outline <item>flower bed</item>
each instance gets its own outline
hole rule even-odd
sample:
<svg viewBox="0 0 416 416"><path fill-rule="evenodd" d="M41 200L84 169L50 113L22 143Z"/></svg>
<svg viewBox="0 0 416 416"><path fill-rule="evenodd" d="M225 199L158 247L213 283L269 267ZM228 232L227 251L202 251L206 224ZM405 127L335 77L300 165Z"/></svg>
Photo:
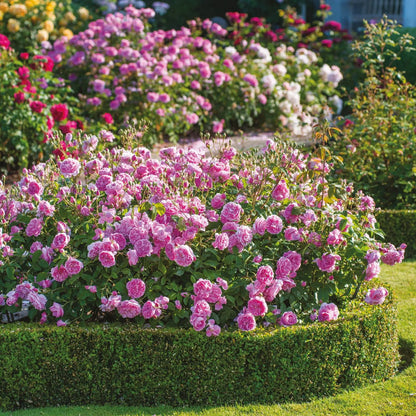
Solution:
<svg viewBox="0 0 416 416"><path fill-rule="evenodd" d="M303 401L336 393L345 388L352 388L367 382L381 381L393 375L398 363L396 315L396 307L390 295L387 302L380 306L355 309L344 319L334 322L287 328L269 332L262 330L255 333L226 332L215 338L208 338L191 330L143 330L134 325L94 325L60 328L35 324L15 324L0 326L0 342L2 393L0 397L0 408L9 410L20 407L107 404L144 405L210 405L256 403L280 403L290 401Z"/></svg>

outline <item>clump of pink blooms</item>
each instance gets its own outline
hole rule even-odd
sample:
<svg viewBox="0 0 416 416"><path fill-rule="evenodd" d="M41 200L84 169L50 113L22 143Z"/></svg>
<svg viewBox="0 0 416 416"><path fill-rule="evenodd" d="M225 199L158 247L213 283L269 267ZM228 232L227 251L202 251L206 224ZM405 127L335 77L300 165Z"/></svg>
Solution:
<svg viewBox="0 0 416 416"><path fill-rule="evenodd" d="M301 323L333 321L343 314L333 299L351 296L355 288L378 277L381 262L391 266L403 260L405 247L378 243L373 200L361 192L354 193L351 184L341 183L342 191L335 197L327 197L331 186L325 177L330 165L321 169L310 163L311 157L280 142L270 141L261 152L241 153L225 144L217 156L208 155L204 150L169 148L162 149L158 159L152 157L150 151L144 147L116 148L107 140L110 133L103 131L98 136L74 138L70 133L65 138L68 147L79 156L41 164L23 172L22 180L10 189L0 188L0 312L19 310L24 300L38 311L34 318L44 322L57 319L58 326L84 320L134 320L144 326L188 326L209 336L218 336L223 328L237 327L248 332L259 326L286 327ZM388 295L388 290L373 285L363 297L369 305L380 305ZM95 150L98 142L103 150Z"/></svg>
<svg viewBox="0 0 416 416"><path fill-rule="evenodd" d="M66 38L58 39L49 50L45 50L62 71L66 71L73 87L77 89L77 79L87 71L90 75L88 90L82 87L81 93L86 96L85 102L90 114L105 115L120 122L139 115L151 121L168 136L173 136L190 131L197 124L202 129L220 133L232 124L241 127L250 123L250 119L274 113L267 119L274 127L285 128L297 135L309 135L319 115L328 115L328 107L337 108L332 103L340 100L336 93L336 88L342 79L342 74L337 66L320 65L317 53L303 48L296 49L277 44L271 50L252 39L237 50L230 41L228 46L221 46L227 39L228 31L208 19L202 22L192 21L187 26L179 29L149 31L147 19L154 16L152 9L138 9L128 5L124 14L116 12L89 24L88 29L75 35L69 42Z"/></svg>

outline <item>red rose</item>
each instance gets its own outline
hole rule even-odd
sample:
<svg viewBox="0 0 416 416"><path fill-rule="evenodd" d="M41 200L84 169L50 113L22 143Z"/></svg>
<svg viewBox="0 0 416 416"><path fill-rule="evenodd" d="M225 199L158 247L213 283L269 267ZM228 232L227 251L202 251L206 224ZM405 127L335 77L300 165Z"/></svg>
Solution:
<svg viewBox="0 0 416 416"><path fill-rule="evenodd" d="M321 45L324 47L331 48L333 43L332 41L333 40L325 39L321 41Z"/></svg>
<svg viewBox="0 0 416 416"><path fill-rule="evenodd" d="M29 58L29 54L26 52L24 52L20 54L20 58L23 60L27 60Z"/></svg>
<svg viewBox="0 0 416 416"><path fill-rule="evenodd" d="M108 113L105 113L101 116L107 124L113 124L114 121L112 115Z"/></svg>
<svg viewBox="0 0 416 416"><path fill-rule="evenodd" d="M43 108L47 107L45 106L47 105L39 101L32 101L30 104L30 108L31 108L33 112L40 113L42 112Z"/></svg>
<svg viewBox="0 0 416 416"><path fill-rule="evenodd" d="M6 35L0 34L0 47L2 47L6 49L8 49L10 45L10 42Z"/></svg>
<svg viewBox="0 0 416 416"><path fill-rule="evenodd" d="M14 94L14 98L15 102L19 104L25 101L25 96L23 92L18 92Z"/></svg>
<svg viewBox="0 0 416 416"><path fill-rule="evenodd" d="M54 120L55 121L61 121L65 120L68 116L68 109L65 104L56 104L51 107L51 113Z"/></svg>
<svg viewBox="0 0 416 416"><path fill-rule="evenodd" d="M33 57L34 63L30 66L34 69L36 68L38 63L40 67L46 71L50 72L53 70L54 64L53 60L49 57L48 57L41 55L36 55Z"/></svg>
<svg viewBox="0 0 416 416"><path fill-rule="evenodd" d="M65 125L59 126L59 130L65 135L72 132L73 129L76 129L77 125L75 121L68 121Z"/></svg>

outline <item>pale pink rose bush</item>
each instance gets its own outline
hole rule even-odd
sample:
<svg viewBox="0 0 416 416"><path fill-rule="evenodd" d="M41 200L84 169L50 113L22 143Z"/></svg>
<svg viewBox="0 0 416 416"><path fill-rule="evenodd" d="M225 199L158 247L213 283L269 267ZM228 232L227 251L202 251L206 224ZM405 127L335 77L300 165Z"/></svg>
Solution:
<svg viewBox="0 0 416 416"><path fill-rule="evenodd" d="M239 153L226 145L217 156L207 156L203 150L170 148L161 149L159 159L153 159L149 150L143 147L111 148L108 132L101 132L99 137L65 138L70 154L79 154L78 158L68 157L57 164L51 160L40 167L24 171L22 180L10 189L0 188L0 312L20 310L23 301L30 303L30 319L63 325L81 321L133 320L143 326L185 326L214 337L227 327L249 332L259 326L286 327L305 323L333 321L346 315L344 304L360 292L362 308L382 304L389 292L375 283L382 263L393 265L403 260L405 244L399 248L376 241L379 230L371 219L375 209L372 199L342 183L336 188L326 180L327 165L322 170L310 162L311 158L281 142L270 141L261 152ZM100 152L85 144L93 141L100 144ZM362 284L365 294L357 290ZM38 186L26 186L36 181Z"/></svg>
<svg viewBox="0 0 416 416"><path fill-rule="evenodd" d="M164 135L176 140L180 135L193 131L210 131L214 133L251 126L262 119L273 128L286 129L297 135L309 135L319 116L328 113L328 107L334 107L330 98L336 94L336 87L343 77L339 69L322 63L318 54L304 48L295 49L282 44L266 42L265 46L252 39L235 46L229 36L232 26L227 30L207 19L190 21L189 26L178 29L152 31L147 21L155 13L150 9L137 9L129 5L123 13L115 12L89 24L88 29L75 35L69 41L65 38L58 39L50 49L45 51L70 81L73 88L82 95L83 114L98 118L109 113L118 124L141 117L150 121L150 125L154 126L153 137Z"/></svg>

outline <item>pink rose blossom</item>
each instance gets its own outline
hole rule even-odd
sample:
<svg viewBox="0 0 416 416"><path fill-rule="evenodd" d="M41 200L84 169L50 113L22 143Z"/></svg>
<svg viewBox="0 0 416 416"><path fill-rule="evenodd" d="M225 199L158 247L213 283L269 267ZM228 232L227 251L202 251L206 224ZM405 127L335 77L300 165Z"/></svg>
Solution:
<svg viewBox="0 0 416 416"><path fill-rule="evenodd" d="M340 255L324 253L320 259L319 258L314 260L321 271L332 273L336 268L336 261L341 259Z"/></svg>
<svg viewBox="0 0 416 416"><path fill-rule="evenodd" d="M204 279L200 279L196 282L195 282L193 286L195 295L199 299L208 299L212 290L213 285L211 281Z"/></svg>
<svg viewBox="0 0 416 416"><path fill-rule="evenodd" d="M155 318L157 314L157 309L155 303L149 300L143 305L143 306L141 311L142 315L145 319L148 319Z"/></svg>
<svg viewBox="0 0 416 416"><path fill-rule="evenodd" d="M378 276L380 272L380 264L377 262L371 262L373 263L369 263L366 269L366 273L365 280L368 281Z"/></svg>
<svg viewBox="0 0 416 416"><path fill-rule="evenodd" d="M194 330L198 331L202 331L205 327L206 325L206 317L195 314L192 314L190 318L190 322L194 329Z"/></svg>
<svg viewBox="0 0 416 416"><path fill-rule="evenodd" d="M283 227L283 223L281 218L279 216L275 215L271 215L266 218L266 224L265 229L271 234L278 234L282 231Z"/></svg>
<svg viewBox="0 0 416 416"><path fill-rule="evenodd" d="M109 268L110 267L114 266L116 262L115 259L113 252L107 251L101 251L99 254L99 260L103 267Z"/></svg>
<svg viewBox="0 0 416 416"><path fill-rule="evenodd" d="M42 229L43 223L42 219L34 218L32 219L31 219L26 228L26 235L29 237L34 236L36 237L40 235Z"/></svg>
<svg viewBox="0 0 416 416"><path fill-rule="evenodd" d="M286 181L283 180L282 179L274 189L272 193L272 197L276 200L281 201L290 197L290 192L287 186Z"/></svg>
<svg viewBox="0 0 416 416"><path fill-rule="evenodd" d="M335 229L329 233L327 240L327 244L330 245L337 245L341 244L344 240L344 239L340 230L336 229Z"/></svg>
<svg viewBox="0 0 416 416"><path fill-rule="evenodd" d="M52 243L51 246L52 249L56 249L61 250L65 247L66 247L70 240L70 237L65 233L58 233L54 238Z"/></svg>
<svg viewBox="0 0 416 416"><path fill-rule="evenodd" d="M326 303L322 303L319 310L318 315L318 321L321 322L326 321L337 320L339 315L339 311L337 306L333 303L328 304Z"/></svg>
<svg viewBox="0 0 416 416"><path fill-rule="evenodd" d="M224 206L226 199L226 195L217 193L213 198L212 197L211 204L212 208L217 209L221 208Z"/></svg>
<svg viewBox="0 0 416 416"><path fill-rule="evenodd" d="M196 258L192 250L189 246L184 245L180 245L174 249L174 260L178 265L183 267L187 267L193 263L196 259Z"/></svg>
<svg viewBox="0 0 416 416"><path fill-rule="evenodd" d="M97 293L97 287L95 286L87 286L89 285L85 286L86 287L84 288L92 293Z"/></svg>
<svg viewBox="0 0 416 416"><path fill-rule="evenodd" d="M140 239L136 241L135 241L134 245L137 255L139 258L151 256L151 255L153 251L153 247L151 243L148 239Z"/></svg>
<svg viewBox="0 0 416 416"><path fill-rule="evenodd" d="M78 175L79 172L81 168L81 164L78 160L71 158L69 158L62 161L59 166L61 174L66 178L67 178Z"/></svg>
<svg viewBox="0 0 416 416"><path fill-rule="evenodd" d="M133 279L126 284L126 287L128 292L128 296L135 299L139 298L143 296L146 290L146 286L143 280L139 279L135 278L137 279Z"/></svg>
<svg viewBox="0 0 416 416"><path fill-rule="evenodd" d="M217 336L220 334L221 330L220 326L215 324L215 322L213 319L209 319L211 320L208 320L208 325L206 331L206 333L207 337L216 336Z"/></svg>
<svg viewBox="0 0 416 416"><path fill-rule="evenodd" d="M265 266L261 266L257 271L256 277L259 282L267 286L269 286L272 282L274 278L274 272L271 266L267 265Z"/></svg>
<svg viewBox="0 0 416 416"><path fill-rule="evenodd" d="M292 263L289 258L285 257L281 257L277 262L276 267L276 278L283 279L281 278L288 277L292 277L293 267Z"/></svg>
<svg viewBox="0 0 416 416"><path fill-rule="evenodd" d="M55 281L60 282L62 282L66 280L69 276L69 275L66 269L63 265L59 266L56 266L51 269L51 275Z"/></svg>
<svg viewBox="0 0 416 416"><path fill-rule="evenodd" d="M61 318L64 314L64 311L62 307L59 303L55 302L54 302L52 306L49 308L53 316L57 318Z"/></svg>
<svg viewBox="0 0 416 416"><path fill-rule="evenodd" d="M267 312L268 308L266 302L264 298L259 296L258 296L251 298L248 302L247 310L255 316L264 316Z"/></svg>
<svg viewBox="0 0 416 416"><path fill-rule="evenodd" d="M220 234L215 234L215 240L212 244L213 247L219 250L225 250L229 245L229 238L227 234L226 233L222 233Z"/></svg>
<svg viewBox="0 0 416 416"><path fill-rule="evenodd" d="M224 224L228 222L238 222L240 221L240 217L243 212L243 210L240 204L232 202L228 202L230 203L225 204L222 209L220 218L222 223Z"/></svg>
<svg viewBox="0 0 416 416"><path fill-rule="evenodd" d="M69 275L75 275L79 273L82 269L83 267L83 263L80 261L72 257L69 257L65 263L65 265L64 266L67 271Z"/></svg>
<svg viewBox="0 0 416 416"><path fill-rule="evenodd" d="M140 314L141 310L140 306L137 301L136 301L132 299L123 301L118 305L117 309L120 315L124 318L128 318L132 319Z"/></svg>
<svg viewBox="0 0 416 416"><path fill-rule="evenodd" d="M365 302L371 305L379 305L383 303L385 299L388 295L388 290L383 287L378 288L370 289L367 293L365 298Z"/></svg>
<svg viewBox="0 0 416 416"><path fill-rule="evenodd" d="M255 221L253 227L253 231L255 234L264 235L265 231L266 231L266 224L267 224L265 219L261 217L257 217Z"/></svg>
<svg viewBox="0 0 416 416"><path fill-rule="evenodd" d="M256 327L256 323L255 316L244 308L242 312L241 311L237 318L237 323L240 330L245 331L251 331L255 329Z"/></svg>
<svg viewBox="0 0 416 416"><path fill-rule="evenodd" d="M57 325L58 327L67 326L67 323L62 320L58 320L57 323Z"/></svg>
<svg viewBox="0 0 416 416"><path fill-rule="evenodd" d="M301 235L299 231L296 227L287 227L285 230L284 235L286 240L289 241L298 241L301 239Z"/></svg>
<svg viewBox="0 0 416 416"><path fill-rule="evenodd" d="M300 267L301 266L302 258L300 254L295 251L288 251L283 254L283 257L287 258L291 261L292 265L292 272L296 272Z"/></svg>
<svg viewBox="0 0 416 416"><path fill-rule="evenodd" d="M210 316L212 312L210 307L207 301L205 300L198 300L191 309L193 313L197 315L202 316L206 318Z"/></svg>
<svg viewBox="0 0 416 416"><path fill-rule="evenodd" d="M264 291L264 298L266 302L270 302L274 301L274 300L278 294L283 288L283 281L279 279L277 279L272 281L271 285Z"/></svg>
<svg viewBox="0 0 416 416"><path fill-rule="evenodd" d="M291 311L287 311L285 312L284 312L279 321L279 324L282 326L286 327L291 326L297 323L297 317L295 313Z"/></svg>

